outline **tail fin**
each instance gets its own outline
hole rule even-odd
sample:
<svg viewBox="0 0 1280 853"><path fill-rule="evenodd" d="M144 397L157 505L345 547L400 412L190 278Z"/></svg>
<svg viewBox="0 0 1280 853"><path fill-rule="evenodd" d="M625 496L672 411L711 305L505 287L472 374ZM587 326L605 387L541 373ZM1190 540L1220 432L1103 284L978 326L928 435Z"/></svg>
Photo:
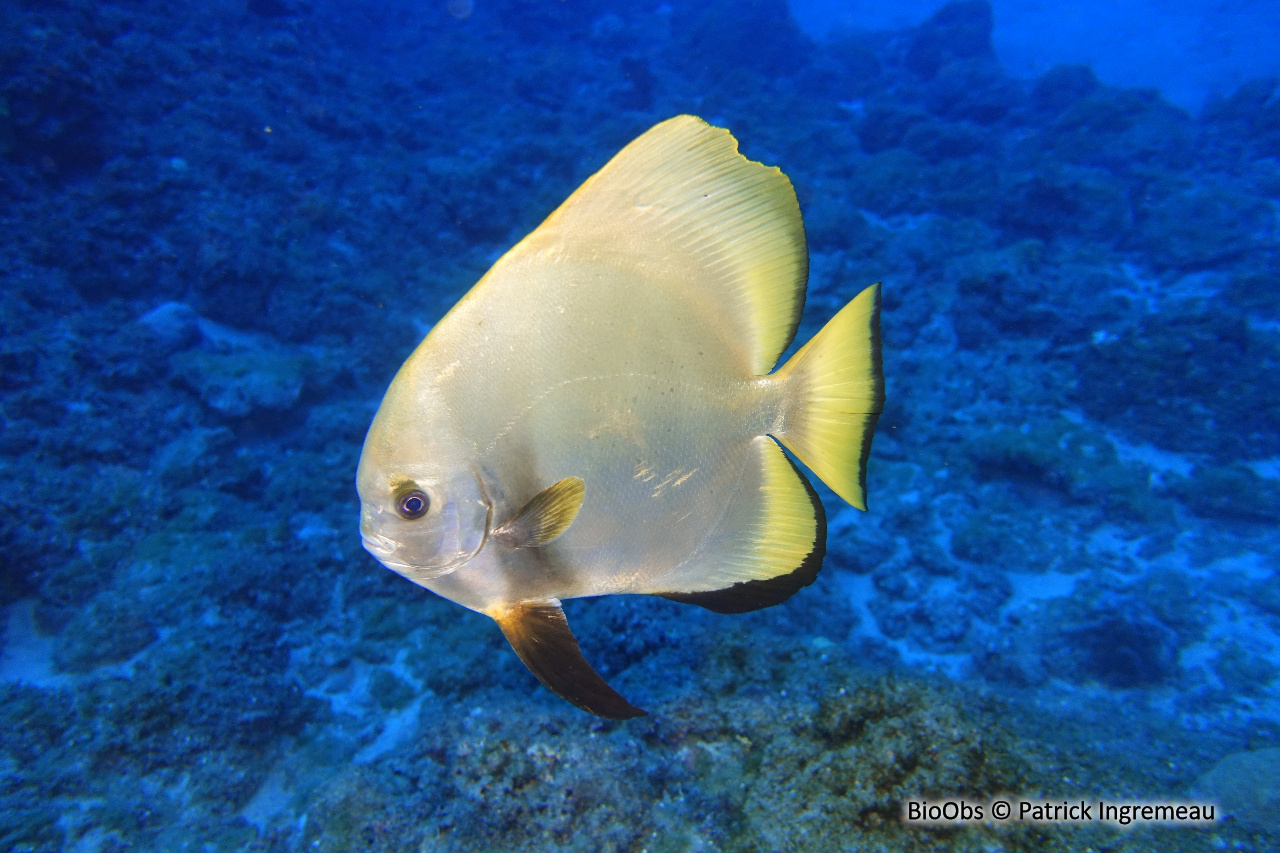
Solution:
<svg viewBox="0 0 1280 853"><path fill-rule="evenodd" d="M875 427L885 399L880 336L880 284L867 287L847 305L776 373L788 402L782 431L775 436L845 501L859 509L866 510L865 472Z"/></svg>

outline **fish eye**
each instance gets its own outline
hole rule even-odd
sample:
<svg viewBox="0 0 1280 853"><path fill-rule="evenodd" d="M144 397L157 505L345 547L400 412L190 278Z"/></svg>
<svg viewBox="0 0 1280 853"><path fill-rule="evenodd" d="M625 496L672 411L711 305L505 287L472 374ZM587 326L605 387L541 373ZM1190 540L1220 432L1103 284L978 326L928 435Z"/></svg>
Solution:
<svg viewBox="0 0 1280 853"><path fill-rule="evenodd" d="M407 520L413 520L421 517L426 514L430 506L429 498L425 493L416 488L409 488L396 495L395 500L396 510L401 517Z"/></svg>

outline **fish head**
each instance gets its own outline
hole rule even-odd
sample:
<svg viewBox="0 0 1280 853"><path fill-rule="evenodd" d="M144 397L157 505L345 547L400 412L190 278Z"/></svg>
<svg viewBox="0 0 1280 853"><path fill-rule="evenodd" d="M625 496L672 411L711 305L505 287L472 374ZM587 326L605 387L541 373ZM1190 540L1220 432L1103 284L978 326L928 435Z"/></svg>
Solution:
<svg viewBox="0 0 1280 853"><path fill-rule="evenodd" d="M364 548L388 568L417 583L450 574L476 557L488 540L492 516L491 506L479 473L465 462L466 458L439 442L412 440L421 432L389 429L381 410L367 436L357 473L357 487L361 502L361 534Z"/></svg>

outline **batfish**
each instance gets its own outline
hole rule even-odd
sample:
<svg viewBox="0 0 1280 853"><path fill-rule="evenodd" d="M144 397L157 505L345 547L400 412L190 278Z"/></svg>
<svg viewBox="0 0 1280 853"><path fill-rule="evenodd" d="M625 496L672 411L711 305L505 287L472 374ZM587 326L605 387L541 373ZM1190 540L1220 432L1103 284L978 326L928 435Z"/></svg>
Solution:
<svg viewBox="0 0 1280 853"><path fill-rule="evenodd" d="M814 581L825 552L826 519L817 495L784 447L850 505L866 510L866 465L884 394L879 323L880 285L867 287L775 372L801 320L808 272L806 241L794 187L781 171L743 157L731 133L686 114L660 123L630 143L492 267L428 334L395 375L366 436L357 474L363 544L383 565L451 601L494 618L520 659L547 688L590 714L619 719L645 714L615 691L586 661L561 609L563 599L614 594L650 594L727 614L777 605Z"/></svg>

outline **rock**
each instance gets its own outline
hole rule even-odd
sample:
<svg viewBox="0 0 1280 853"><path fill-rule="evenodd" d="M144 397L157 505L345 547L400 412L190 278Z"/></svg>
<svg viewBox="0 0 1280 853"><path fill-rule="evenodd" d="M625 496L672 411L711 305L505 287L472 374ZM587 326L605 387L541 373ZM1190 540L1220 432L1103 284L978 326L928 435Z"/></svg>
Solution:
<svg viewBox="0 0 1280 853"><path fill-rule="evenodd" d="M1259 476L1256 471L1245 465L1237 463L1223 466L1199 464L1194 467L1188 479L1178 478L1169 483L1169 491L1183 500L1194 513L1202 518L1271 523L1280 521L1280 483Z"/></svg>
<svg viewBox="0 0 1280 853"><path fill-rule="evenodd" d="M1012 232L1047 241L1065 235L1083 235L1093 240L1106 243L1120 241L1131 228L1133 217L1127 189L1110 171L1098 168L1064 166L1057 168L1041 168L1022 177L1002 196L999 222Z"/></svg>
<svg viewBox="0 0 1280 853"><path fill-rule="evenodd" d="M201 336L199 325L199 315L189 306L183 303L170 301L162 304L137 319L137 323L142 326L157 343L170 352L186 348L198 341Z"/></svg>
<svg viewBox="0 0 1280 853"><path fill-rule="evenodd" d="M969 630L973 616L967 601L945 594L931 594L922 600L916 612L916 619L920 624L920 629L912 633L927 648L942 652L953 651Z"/></svg>
<svg viewBox="0 0 1280 853"><path fill-rule="evenodd" d="M949 119L971 121L981 125L991 125L1000 119L1025 98L1022 87L1008 78L997 65L985 56L951 62L941 68L929 84L925 94L926 105L933 114Z"/></svg>
<svg viewBox="0 0 1280 853"><path fill-rule="evenodd" d="M1259 750L1238 752L1227 755L1197 781L1194 793L1217 801L1222 810L1250 829L1270 833L1280 832L1280 747Z"/></svg>
<svg viewBox="0 0 1280 853"><path fill-rule="evenodd" d="M1101 87L1073 101L1037 132L1033 147L1039 147L1059 162L1100 167L1111 170L1118 176L1130 175L1137 164L1189 171L1197 164L1194 140L1194 125L1185 113L1162 99L1157 91L1144 89L1123 90ZM1076 94L1060 93L1063 101L1070 101ZM1080 84L1081 92L1088 84Z"/></svg>
<svg viewBox="0 0 1280 853"><path fill-rule="evenodd" d="M835 566L861 574L865 574L889 563L897 552L897 543L881 527L865 522L863 514L851 508L845 508L836 514L828 524L827 559Z"/></svg>
<svg viewBox="0 0 1280 853"><path fill-rule="evenodd" d="M917 124L928 119L928 113L917 108L903 106L895 102L886 101L872 104L867 109L859 125L859 140L864 151L873 154L902 145L908 133Z"/></svg>
<svg viewBox="0 0 1280 853"><path fill-rule="evenodd" d="M1122 689L1157 685L1167 681L1176 674L1179 645L1177 633L1161 622L1140 612L1138 606L1126 606L1098 613L1096 619L1064 631L1064 637L1072 650L1077 677L1083 680L1095 679L1109 686Z"/></svg>
<svg viewBox="0 0 1280 853"><path fill-rule="evenodd" d="M1138 241L1160 266L1201 270L1263 249L1258 236L1269 231L1275 216L1270 205L1262 199L1230 187L1206 183L1195 185L1158 199L1138 213L1142 223Z"/></svg>
<svg viewBox="0 0 1280 853"><path fill-rule="evenodd" d="M198 351L178 354L171 362L174 372L196 391L207 405L225 415L243 417L260 410L281 411L291 408L297 401L303 386L303 358L282 354L259 354L240 352L221 354Z"/></svg>
<svg viewBox="0 0 1280 853"><path fill-rule="evenodd" d="M1259 122L1260 118L1264 116L1280 81L1272 77L1265 77L1247 81L1238 88L1236 92L1227 97L1211 96L1205 104L1201 118L1207 122L1240 122L1253 129Z"/></svg>
<svg viewBox="0 0 1280 853"><path fill-rule="evenodd" d="M1168 509L1150 493L1150 471L1138 463L1121 460L1113 443L1105 435L1061 417L1053 420L1026 425L1024 429L1000 429L968 441L965 450L982 478L1027 482L1060 492L1075 502L1096 504L1127 518L1154 521L1166 517ZM967 556L977 562L985 562L981 557Z"/></svg>
<svg viewBox="0 0 1280 853"><path fill-rule="evenodd" d="M1268 659L1267 652L1239 642L1230 642L1217 654L1211 666L1222 685L1223 691L1229 701L1238 701L1246 697L1260 698L1269 692L1271 686L1280 673L1280 669Z"/></svg>
<svg viewBox="0 0 1280 853"><path fill-rule="evenodd" d="M39 355L36 349L22 341L6 339L0 346L0 391L11 391L26 387L34 381L39 361Z"/></svg>
<svg viewBox="0 0 1280 853"><path fill-rule="evenodd" d="M902 142L903 146L921 155L931 162L967 157L982 149L987 143L986 137L979 129L967 122L958 122L952 123L929 120L915 124L904 136Z"/></svg>
<svg viewBox="0 0 1280 853"><path fill-rule="evenodd" d="M218 464L219 454L235 443L234 434L224 426L214 429L197 428L183 434L159 448L153 456L151 469L165 485L174 488L184 488L191 485L207 474Z"/></svg>
<svg viewBox="0 0 1280 853"><path fill-rule="evenodd" d="M299 399L310 362L307 356L288 349L266 336L241 332L202 319L199 326L204 338L203 348L178 353L170 358L170 368L173 374L194 390L207 405L224 415L242 417L261 411L283 411L292 407Z"/></svg>
<svg viewBox="0 0 1280 853"><path fill-rule="evenodd" d="M674 36L692 71L703 74L722 75L727 69L748 68L769 76L792 74L809 61L814 46L801 31L783 0L760 0L746 4L728 0L714 0L709 3L679 3L675 8L672 27Z"/></svg>
<svg viewBox="0 0 1280 853"><path fill-rule="evenodd" d="M1170 311L1147 316L1131 328L1099 335L1076 361L1081 382L1073 395L1087 414L1157 446L1176 451L1212 454L1222 460L1262 458L1280 453L1280 407L1275 402L1280 349L1272 336L1252 327L1244 317L1224 309L1207 310L1193 304Z"/></svg>
<svg viewBox="0 0 1280 853"><path fill-rule="evenodd" d="M1031 103L1038 109L1048 113L1058 113L1067 108L1096 91L1101 85L1093 71L1090 67L1083 65L1060 64L1055 66L1045 73L1031 90Z"/></svg>
<svg viewBox="0 0 1280 853"><path fill-rule="evenodd" d="M1050 677L1034 637L1017 635L1010 628L1004 627L1000 630L987 629L983 632L984 636L973 656L974 667L984 677L992 681L1007 683L1020 687L1034 687L1045 683Z"/></svg>
<svg viewBox="0 0 1280 853"><path fill-rule="evenodd" d="M99 597L88 607L77 612L59 636L54 652L54 660L60 670L71 672L86 672L105 664L125 661L158 639L158 632L141 614L133 609L130 602L119 598L113 592Z"/></svg>
<svg viewBox="0 0 1280 853"><path fill-rule="evenodd" d="M906 65L923 78L930 79L949 62L956 59L975 58L995 59L991 38L993 15L990 3L985 0L959 0L944 6L918 28L907 52Z"/></svg>
<svg viewBox="0 0 1280 853"><path fill-rule="evenodd" d="M377 667L370 676L369 691L370 695L381 709L388 711L400 709L410 703L416 695L414 688L387 668Z"/></svg>

